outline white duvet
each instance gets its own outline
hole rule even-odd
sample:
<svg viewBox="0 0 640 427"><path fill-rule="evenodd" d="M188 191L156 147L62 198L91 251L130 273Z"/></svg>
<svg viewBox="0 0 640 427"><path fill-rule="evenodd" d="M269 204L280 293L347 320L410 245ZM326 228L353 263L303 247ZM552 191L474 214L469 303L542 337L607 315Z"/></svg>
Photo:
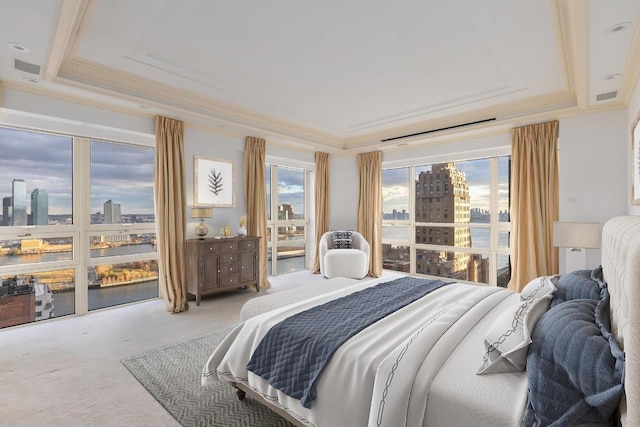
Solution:
<svg viewBox="0 0 640 427"><path fill-rule="evenodd" d="M306 409L296 400L271 387L265 380L244 369L254 350L270 327L292 314L375 284L369 281L259 315L247 320L232 331L212 354L203 370L202 384L206 385L213 381L242 382L262 396L291 414L303 425L324 427L347 426L516 426L520 424L526 401L526 375L522 373L477 376L475 372L482 361L484 336L492 321L505 309L519 300L519 295L500 288L461 284L448 285L373 324L341 346L325 369L317 386L318 396L311 409Z"/></svg>

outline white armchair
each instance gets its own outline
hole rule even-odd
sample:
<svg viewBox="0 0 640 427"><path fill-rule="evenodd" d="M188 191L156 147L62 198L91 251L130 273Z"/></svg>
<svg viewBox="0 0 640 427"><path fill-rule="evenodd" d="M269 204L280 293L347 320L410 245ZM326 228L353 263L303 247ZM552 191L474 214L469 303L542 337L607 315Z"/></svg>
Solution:
<svg viewBox="0 0 640 427"><path fill-rule="evenodd" d="M367 275L369 267L370 245L360 233L356 232L352 232L352 249L337 249L333 248L333 232L325 232L321 238L319 246L319 255L320 271L322 275L328 278L345 277L357 279L361 279Z"/></svg>

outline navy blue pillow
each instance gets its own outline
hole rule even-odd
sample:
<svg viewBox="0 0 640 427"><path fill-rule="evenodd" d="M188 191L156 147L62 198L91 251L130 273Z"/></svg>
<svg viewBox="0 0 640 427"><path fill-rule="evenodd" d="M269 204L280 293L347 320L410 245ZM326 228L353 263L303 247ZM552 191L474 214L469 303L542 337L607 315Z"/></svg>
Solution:
<svg viewBox="0 0 640 427"><path fill-rule="evenodd" d="M599 267L594 270L579 270L562 275L559 279L556 285L557 290L553 295L552 300L549 307L552 308L563 302L578 299L590 299L595 301L599 301L601 297L601 287L598 279L602 280L602 269Z"/></svg>
<svg viewBox="0 0 640 427"><path fill-rule="evenodd" d="M616 409L623 390L625 357L610 331L608 323L609 295L605 286L600 300L582 299L567 301L548 310L538 322L533 332L527 362L527 372L529 388L529 406L522 426L531 426L535 420L540 427L549 426L562 426L594 422L606 422Z"/></svg>

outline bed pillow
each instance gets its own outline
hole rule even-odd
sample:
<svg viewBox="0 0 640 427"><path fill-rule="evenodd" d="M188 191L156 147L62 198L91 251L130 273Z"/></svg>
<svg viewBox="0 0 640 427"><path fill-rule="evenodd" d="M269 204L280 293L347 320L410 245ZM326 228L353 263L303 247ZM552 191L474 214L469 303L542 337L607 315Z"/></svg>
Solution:
<svg viewBox="0 0 640 427"><path fill-rule="evenodd" d="M602 277L602 268L599 267L594 270L578 270L560 276L556 284L557 291L554 294L551 303L551 308L566 301L577 299L588 299L596 301L600 300Z"/></svg>
<svg viewBox="0 0 640 427"><path fill-rule="evenodd" d="M333 249L353 249L352 239L353 231L333 231L333 246L332 244Z"/></svg>
<svg viewBox="0 0 640 427"><path fill-rule="evenodd" d="M521 292L521 300L523 301L529 298L541 298L553 294L557 289L555 285L559 278L558 274L554 276L542 276L537 278L530 281Z"/></svg>
<svg viewBox="0 0 640 427"><path fill-rule="evenodd" d="M551 295L547 295L541 298L529 298L514 305L504 312L493 322L484 339L485 352L481 366L477 370L476 374L490 374L522 371L526 368L528 348L531 342L531 332L542 315L547 311L551 297Z"/></svg>
<svg viewBox="0 0 640 427"><path fill-rule="evenodd" d="M609 295L605 287L602 300L580 299L568 301L549 309L541 319L534 330L527 365L527 372L529 388L529 403L523 426L570 425L588 423L597 423L607 421L616 408L624 387L625 356L608 326Z"/></svg>

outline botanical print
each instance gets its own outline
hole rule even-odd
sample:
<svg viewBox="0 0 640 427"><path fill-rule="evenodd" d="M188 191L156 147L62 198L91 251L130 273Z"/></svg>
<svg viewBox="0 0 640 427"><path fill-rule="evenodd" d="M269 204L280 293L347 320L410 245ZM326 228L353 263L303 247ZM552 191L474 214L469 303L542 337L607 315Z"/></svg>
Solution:
<svg viewBox="0 0 640 427"><path fill-rule="evenodd" d="M235 207L235 197L234 190L235 184L234 165L233 161L228 161L217 159L194 156L194 206L201 206L226 207Z"/></svg>

